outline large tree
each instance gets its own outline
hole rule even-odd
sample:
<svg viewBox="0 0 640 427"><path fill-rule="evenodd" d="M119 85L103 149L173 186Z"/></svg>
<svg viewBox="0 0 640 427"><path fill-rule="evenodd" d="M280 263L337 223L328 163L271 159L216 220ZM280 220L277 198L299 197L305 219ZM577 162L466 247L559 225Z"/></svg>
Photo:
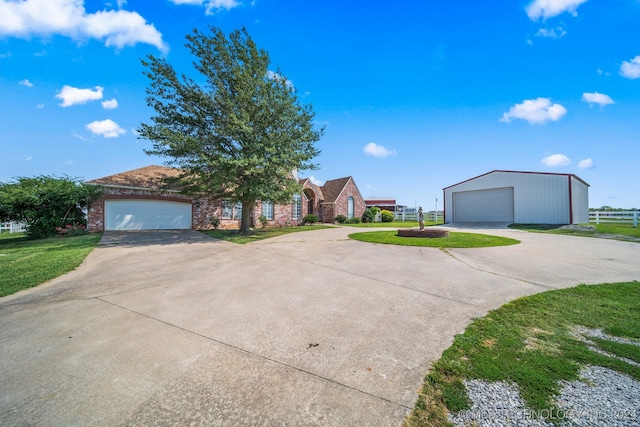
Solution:
<svg viewBox="0 0 640 427"><path fill-rule="evenodd" d="M167 165L179 168L183 173L172 183L188 194L200 194L212 198L229 198L242 203L241 234L250 234L250 216L257 201L262 200L277 203L291 203L293 194L301 190L297 181L293 179L292 171L316 169L312 159L320 153L313 144L320 139L324 129L314 128L314 113L311 106L300 103L295 86L278 70L269 70L270 60L267 51L258 48L245 29L233 31L227 36L220 28L210 27L210 35L196 29L188 36L186 46L195 58L193 65L199 76L196 80L184 74L178 74L166 60L149 55L143 62L145 73L151 82L147 90L147 104L156 111L149 124L141 124L139 131L141 137L153 142L153 149L147 150L147 154L167 157Z"/></svg>

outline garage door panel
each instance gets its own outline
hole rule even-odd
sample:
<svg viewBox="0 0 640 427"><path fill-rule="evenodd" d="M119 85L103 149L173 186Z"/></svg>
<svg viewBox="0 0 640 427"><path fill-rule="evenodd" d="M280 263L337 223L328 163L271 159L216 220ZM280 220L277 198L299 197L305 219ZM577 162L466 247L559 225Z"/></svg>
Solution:
<svg viewBox="0 0 640 427"><path fill-rule="evenodd" d="M107 200L105 203L105 230L142 230L165 229L191 229L191 225L192 211L190 203L185 203L156 200Z"/></svg>
<svg viewBox="0 0 640 427"><path fill-rule="evenodd" d="M453 193L453 213L455 222L512 222L514 217L513 187L508 187L504 188L499 188L482 190L458 192Z"/></svg>

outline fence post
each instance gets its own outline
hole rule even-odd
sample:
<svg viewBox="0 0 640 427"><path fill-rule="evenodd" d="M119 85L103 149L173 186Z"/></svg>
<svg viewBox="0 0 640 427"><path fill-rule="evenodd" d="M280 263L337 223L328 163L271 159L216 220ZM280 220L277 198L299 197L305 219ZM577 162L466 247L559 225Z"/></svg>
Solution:
<svg viewBox="0 0 640 427"><path fill-rule="evenodd" d="M633 214L633 225L636 229L637 228L638 220L638 211L634 211Z"/></svg>
<svg viewBox="0 0 640 427"><path fill-rule="evenodd" d="M599 224L599 211L597 211L595 212L596 220L596 224Z"/></svg>

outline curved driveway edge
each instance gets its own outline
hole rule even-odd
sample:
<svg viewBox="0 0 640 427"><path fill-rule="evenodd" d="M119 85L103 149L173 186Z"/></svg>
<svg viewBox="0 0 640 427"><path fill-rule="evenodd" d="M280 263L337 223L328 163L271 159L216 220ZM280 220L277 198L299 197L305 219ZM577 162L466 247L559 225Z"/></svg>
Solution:
<svg viewBox="0 0 640 427"><path fill-rule="evenodd" d="M350 233L370 230L343 227L296 233L245 245L219 241L195 232L108 233L79 269L40 287L0 299L0 424L5 425L375 425L398 425L414 405L421 382L430 365L472 319L519 296L578 284L639 280L640 244L502 229L478 230L518 238L522 244L504 247L444 250L371 244L347 239Z"/></svg>

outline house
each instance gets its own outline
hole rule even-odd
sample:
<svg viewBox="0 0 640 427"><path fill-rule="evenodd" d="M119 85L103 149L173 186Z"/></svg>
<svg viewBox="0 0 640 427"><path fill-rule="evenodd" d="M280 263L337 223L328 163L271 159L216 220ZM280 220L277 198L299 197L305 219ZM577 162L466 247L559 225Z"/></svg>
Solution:
<svg viewBox="0 0 640 427"><path fill-rule="evenodd" d="M396 200L390 197L368 197L365 201L366 208L377 207L382 210L388 210L392 212L402 211L403 206L399 206Z"/></svg>
<svg viewBox="0 0 640 427"><path fill-rule="evenodd" d="M120 230L177 229L212 229L210 222L213 216L220 218L220 228L239 228L242 212L242 205L229 199L213 200L203 197L194 197L181 194L178 189L165 187L164 179L178 176L180 172L176 169L153 165L89 181L86 183L104 186L104 195L89 208L87 225L88 231ZM323 187L316 186L308 179L299 180L304 192L294 195L292 203L282 205L264 201L258 202L254 208L251 218L253 224L259 224L261 215L266 218L267 226L299 225L306 214L315 213L321 221L332 222L338 212L346 215L361 216L364 211L364 201L351 177L328 181Z"/></svg>
<svg viewBox="0 0 640 427"><path fill-rule="evenodd" d="M589 222L588 201L588 184L576 175L572 174L495 170L444 188L444 202L445 222L503 222L529 224L572 224Z"/></svg>

